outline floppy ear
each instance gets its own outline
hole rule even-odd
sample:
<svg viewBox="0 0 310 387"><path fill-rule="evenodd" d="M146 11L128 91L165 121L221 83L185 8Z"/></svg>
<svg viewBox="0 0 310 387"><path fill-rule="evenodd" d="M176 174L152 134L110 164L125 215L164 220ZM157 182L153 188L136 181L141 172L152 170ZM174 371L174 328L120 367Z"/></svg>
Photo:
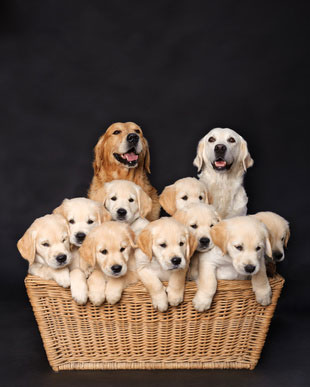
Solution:
<svg viewBox="0 0 310 387"><path fill-rule="evenodd" d="M64 216L62 217L66 217L65 214L65 202L69 200L68 199L64 199L60 206L59 206L53 210L53 214L58 214Z"/></svg>
<svg viewBox="0 0 310 387"><path fill-rule="evenodd" d="M91 267L94 267L96 262L96 249L95 238L90 234L88 234L83 242L81 247L79 249L79 253L83 260L88 263Z"/></svg>
<svg viewBox="0 0 310 387"><path fill-rule="evenodd" d="M152 240L152 236L151 231L147 228L146 228L142 230L138 237L137 244L138 246L143 252L145 254L149 257L150 261L152 258L152 245L153 241Z"/></svg>
<svg viewBox="0 0 310 387"><path fill-rule="evenodd" d="M100 224L107 221L110 221L112 218L111 214L107 211L103 204L104 203L97 202L97 211L98 223Z"/></svg>
<svg viewBox="0 0 310 387"><path fill-rule="evenodd" d="M186 212L182 210L178 210L173 214L173 218L179 222L184 225L188 225L187 224Z"/></svg>
<svg viewBox="0 0 310 387"><path fill-rule="evenodd" d="M288 241L290 237L290 230L289 228L286 234L284 244L285 248L287 248Z"/></svg>
<svg viewBox="0 0 310 387"><path fill-rule="evenodd" d="M107 189L106 185L110 183L105 183L104 185L97 190L93 192L92 191L91 199L100 203L103 204L104 207L105 203L107 196Z"/></svg>
<svg viewBox="0 0 310 387"><path fill-rule="evenodd" d="M134 249L136 249L138 247L135 242L136 236L133 230L128 226L127 233L131 247Z"/></svg>
<svg viewBox="0 0 310 387"><path fill-rule="evenodd" d="M99 172L101 168L104 161L104 148L105 134L101 136L94 149L94 156L93 167L95 175L97 175Z"/></svg>
<svg viewBox="0 0 310 387"><path fill-rule="evenodd" d="M151 212L152 208L152 202L151 198L147 195L141 187L139 187L137 188L137 192L138 200L139 210L141 217L145 217Z"/></svg>
<svg viewBox="0 0 310 387"><path fill-rule="evenodd" d="M173 215L176 211L176 192L175 187L174 185L170 185L166 187L165 188L159 198L159 202L160 204L169 215Z"/></svg>
<svg viewBox="0 0 310 387"><path fill-rule="evenodd" d="M203 166L204 161L205 143L205 137L203 137L199 142L198 144L196 157L195 158L192 164L198 168L198 175L201 171Z"/></svg>
<svg viewBox="0 0 310 387"><path fill-rule="evenodd" d="M30 227L25 233L21 239L20 238L17 244L17 247L22 257L28 261L30 265L34 263L35 257L36 248L35 247L37 231L32 228L34 227Z"/></svg>
<svg viewBox="0 0 310 387"><path fill-rule="evenodd" d="M227 244L228 238L227 231L225 223L222 220L221 222L217 224L212 227L210 232L213 243L219 247L222 251L224 256L227 252Z"/></svg>
<svg viewBox="0 0 310 387"><path fill-rule="evenodd" d="M241 143L240 154L243 167L244 171L245 171L254 164L254 160L252 159L248 150L247 143L240 135L241 139Z"/></svg>
<svg viewBox="0 0 310 387"><path fill-rule="evenodd" d="M143 147L145 148L144 163L144 168L147 172L149 174L151 173L150 168L150 154L148 142L143 136Z"/></svg>
<svg viewBox="0 0 310 387"><path fill-rule="evenodd" d="M187 260L191 260L190 259L194 253L197 247L198 243L196 238L193 233L189 232L188 234L187 241Z"/></svg>
<svg viewBox="0 0 310 387"><path fill-rule="evenodd" d="M265 254L272 259L272 249L271 244L269 238L270 237L266 237L265 244Z"/></svg>
<svg viewBox="0 0 310 387"><path fill-rule="evenodd" d="M208 204L210 203L209 196L209 194L206 188L205 190L205 203Z"/></svg>

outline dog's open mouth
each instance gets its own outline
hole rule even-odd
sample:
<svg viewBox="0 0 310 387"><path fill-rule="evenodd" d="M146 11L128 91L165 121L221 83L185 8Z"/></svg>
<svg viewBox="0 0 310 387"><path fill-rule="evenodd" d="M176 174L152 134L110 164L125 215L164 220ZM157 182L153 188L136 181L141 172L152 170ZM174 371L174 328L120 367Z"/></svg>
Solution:
<svg viewBox="0 0 310 387"><path fill-rule="evenodd" d="M117 161L118 161L121 163L130 167L134 167L137 165L138 161L139 154L136 153L136 149L134 148L132 148L127 151L127 152L122 154L114 153L113 154Z"/></svg>
<svg viewBox="0 0 310 387"><path fill-rule="evenodd" d="M232 164L228 164L224 159L220 158L217 158L212 164L213 168L218 171L229 170Z"/></svg>

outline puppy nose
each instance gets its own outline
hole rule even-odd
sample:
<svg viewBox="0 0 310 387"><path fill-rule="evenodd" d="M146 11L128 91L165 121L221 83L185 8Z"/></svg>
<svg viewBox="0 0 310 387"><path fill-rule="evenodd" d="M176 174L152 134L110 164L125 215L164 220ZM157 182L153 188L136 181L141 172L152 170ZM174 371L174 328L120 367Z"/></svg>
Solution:
<svg viewBox="0 0 310 387"><path fill-rule="evenodd" d="M122 265L116 265L118 264L111 266L111 271L112 269L113 273L119 273L122 269Z"/></svg>
<svg viewBox="0 0 310 387"><path fill-rule="evenodd" d="M214 150L218 153L226 153L224 152L228 149L227 148L224 144L217 144L214 149L216 149Z"/></svg>
<svg viewBox="0 0 310 387"><path fill-rule="evenodd" d="M67 257L65 254L61 254L57 256L56 257L57 262L62 263L64 263L66 261Z"/></svg>
<svg viewBox="0 0 310 387"><path fill-rule="evenodd" d="M283 253L282 253L279 251L274 251L272 255L274 259L274 260L278 261L281 260L282 256L283 258Z"/></svg>
<svg viewBox="0 0 310 387"><path fill-rule="evenodd" d="M85 239L86 235L86 234L82 232L79 232L75 234L76 239L81 242Z"/></svg>
<svg viewBox="0 0 310 387"><path fill-rule="evenodd" d="M129 143L133 145L137 144L138 140L139 142L139 137L138 135L134 133L130 133L129 135L128 133L127 139L128 143Z"/></svg>
<svg viewBox="0 0 310 387"><path fill-rule="evenodd" d="M127 212L124 208L120 208L117 210L117 214L121 217L122 217L126 216Z"/></svg>
<svg viewBox="0 0 310 387"><path fill-rule="evenodd" d="M202 237L202 239L201 237L199 241L200 243L200 244L206 247L209 245L210 241L210 239L206 237Z"/></svg>
<svg viewBox="0 0 310 387"><path fill-rule="evenodd" d="M251 273L254 272L255 268L257 268L253 265L249 264L247 265L245 265L244 269L247 273Z"/></svg>
<svg viewBox="0 0 310 387"><path fill-rule="evenodd" d="M171 262L174 264L172 265L178 266L181 262L181 258L179 257L173 257L171 260Z"/></svg>

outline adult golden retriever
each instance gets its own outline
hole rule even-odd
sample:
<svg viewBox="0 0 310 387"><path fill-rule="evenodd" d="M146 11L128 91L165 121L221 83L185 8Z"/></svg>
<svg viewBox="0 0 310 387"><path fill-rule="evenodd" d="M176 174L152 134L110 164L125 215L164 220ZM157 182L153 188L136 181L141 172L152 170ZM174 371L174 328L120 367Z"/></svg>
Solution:
<svg viewBox="0 0 310 387"><path fill-rule="evenodd" d="M150 183L147 176L150 171L150 154L147 140L144 137L141 128L136 124L132 122L121 123L119 122L111 125L107 130L100 138L94 149L95 158L93 163L94 175L88 193L90 199L96 198L96 200L101 201L95 193L102 187L104 183L117 179L129 180L139 185L152 200L152 209L146 218L149 220L154 220L159 218L160 206L157 191Z"/></svg>

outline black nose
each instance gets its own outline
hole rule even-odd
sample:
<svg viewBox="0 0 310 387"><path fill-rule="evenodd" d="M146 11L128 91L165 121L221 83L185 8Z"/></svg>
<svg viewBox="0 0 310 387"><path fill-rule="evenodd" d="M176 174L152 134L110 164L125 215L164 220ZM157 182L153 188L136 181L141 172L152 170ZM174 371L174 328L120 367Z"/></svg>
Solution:
<svg viewBox="0 0 310 387"><path fill-rule="evenodd" d="M255 268L257 268L253 265L249 264L247 265L245 265L244 269L247 273L251 273L254 272Z"/></svg>
<svg viewBox="0 0 310 387"><path fill-rule="evenodd" d="M279 251L274 251L272 255L275 261L277 261L281 260L282 256L283 258L283 253L282 253Z"/></svg>
<svg viewBox="0 0 310 387"><path fill-rule="evenodd" d="M209 245L210 241L210 239L206 237L201 237L199 241L202 246L207 247Z"/></svg>
<svg viewBox="0 0 310 387"><path fill-rule="evenodd" d="M79 232L75 234L76 239L80 242L81 242L85 239L86 235L86 234L82 232Z"/></svg>
<svg viewBox="0 0 310 387"><path fill-rule="evenodd" d="M227 148L224 144L217 144L214 149L215 149L216 154L217 153L224 154L226 152Z"/></svg>
<svg viewBox="0 0 310 387"><path fill-rule="evenodd" d="M139 140L139 136L138 135L134 133L130 133L129 135L128 133L127 139L128 143L133 144L131 145L135 145L137 144Z"/></svg>
<svg viewBox="0 0 310 387"><path fill-rule="evenodd" d="M118 216L123 217L125 217L127 213L127 211L123 208L119 208L117 211Z"/></svg>
<svg viewBox="0 0 310 387"><path fill-rule="evenodd" d="M181 262L181 258L179 257L173 257L171 260L171 262L174 264L172 265L178 266Z"/></svg>
<svg viewBox="0 0 310 387"><path fill-rule="evenodd" d="M122 269L122 265L114 265L112 266L111 267L111 271L112 269L113 273L119 273Z"/></svg>
<svg viewBox="0 0 310 387"><path fill-rule="evenodd" d="M56 257L57 262L62 263L64 263L66 261L67 257L65 254L61 254Z"/></svg>

